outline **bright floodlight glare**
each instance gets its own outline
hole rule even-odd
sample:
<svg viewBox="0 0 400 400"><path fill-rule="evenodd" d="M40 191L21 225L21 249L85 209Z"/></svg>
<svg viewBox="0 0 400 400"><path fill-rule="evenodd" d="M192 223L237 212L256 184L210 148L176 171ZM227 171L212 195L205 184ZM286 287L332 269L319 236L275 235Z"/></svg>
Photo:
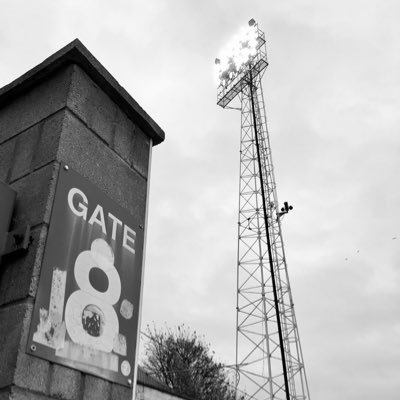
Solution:
<svg viewBox="0 0 400 400"><path fill-rule="evenodd" d="M258 36L258 31L254 20L250 20L248 26L241 29L239 33L234 37L224 49L218 63L216 63L216 73L219 83L225 86L250 63L257 54Z"/></svg>

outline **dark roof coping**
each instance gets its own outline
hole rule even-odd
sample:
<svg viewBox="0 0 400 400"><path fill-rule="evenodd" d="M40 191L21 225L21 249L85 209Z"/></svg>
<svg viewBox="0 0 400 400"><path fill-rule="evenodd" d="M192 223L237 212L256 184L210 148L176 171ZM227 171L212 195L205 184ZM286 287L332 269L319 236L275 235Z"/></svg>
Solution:
<svg viewBox="0 0 400 400"><path fill-rule="evenodd" d="M152 388L168 394L170 394L182 399L187 400L195 400L193 399L183 395L178 394L175 392L165 384L159 381L144 370L144 368L140 366L138 366L137 375L137 383L141 384L144 386Z"/></svg>
<svg viewBox="0 0 400 400"><path fill-rule="evenodd" d="M72 64L77 64L90 76L128 116L136 122L147 135L153 139L153 144L156 145L162 142L165 138L165 133L157 124L103 66L89 51L81 42L78 38L70 43L18 78L9 84L0 89L0 107L6 104L41 81L45 80L47 76L62 67Z"/></svg>

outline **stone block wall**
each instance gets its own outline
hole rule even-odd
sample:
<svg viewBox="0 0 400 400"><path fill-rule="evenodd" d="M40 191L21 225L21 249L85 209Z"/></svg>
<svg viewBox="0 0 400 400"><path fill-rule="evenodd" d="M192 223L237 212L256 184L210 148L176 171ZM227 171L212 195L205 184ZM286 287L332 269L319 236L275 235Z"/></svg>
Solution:
<svg viewBox="0 0 400 400"><path fill-rule="evenodd" d="M150 153L153 140L133 121L126 114L78 64L70 63L53 71L44 79L32 83L28 89L0 107L0 179L10 185L18 194L12 222L11 230L28 225L32 227L32 243L25 254L4 256L0 269L0 400L51 399L78 400L100 399L109 400L123 400L132 398L132 389L26 354L27 339L40 273L51 213L60 162L64 162L97 186L113 200L133 214L145 213Z"/></svg>

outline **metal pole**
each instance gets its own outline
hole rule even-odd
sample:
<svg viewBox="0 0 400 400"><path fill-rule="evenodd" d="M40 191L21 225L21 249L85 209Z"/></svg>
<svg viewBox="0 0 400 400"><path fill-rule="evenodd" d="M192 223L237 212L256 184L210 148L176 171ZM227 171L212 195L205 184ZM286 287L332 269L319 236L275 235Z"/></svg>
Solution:
<svg viewBox="0 0 400 400"><path fill-rule="evenodd" d="M264 185L262 170L261 155L259 142L257 128L257 121L254 101L253 84L251 65L249 66L250 82L250 92L253 120L255 141L256 141L257 156L261 186L262 201L266 232L267 243L269 262L271 277L273 288L274 302L276 314L281 355L283 372L286 396L286 400L290 400L288 380L284 344L281 324L279 307L276 284L276 280L273 265L271 243L269 231L268 215L267 214Z"/></svg>

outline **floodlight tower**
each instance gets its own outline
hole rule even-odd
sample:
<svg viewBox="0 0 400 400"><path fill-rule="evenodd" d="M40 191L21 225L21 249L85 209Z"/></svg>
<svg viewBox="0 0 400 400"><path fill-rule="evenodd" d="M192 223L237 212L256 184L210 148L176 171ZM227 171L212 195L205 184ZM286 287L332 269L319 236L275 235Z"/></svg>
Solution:
<svg viewBox="0 0 400 400"><path fill-rule="evenodd" d="M268 64L266 50L265 34L258 27L257 23L252 18L248 25L228 48L229 55L216 61L219 82L217 100L217 104L226 109L233 99L239 98L241 115L240 166L237 272L237 292L236 371L236 386L238 399L244 391L246 399L268 400L309 400L309 393L287 268L281 229L282 216L292 209L286 201L283 208L279 209L274 175L261 80Z"/></svg>

